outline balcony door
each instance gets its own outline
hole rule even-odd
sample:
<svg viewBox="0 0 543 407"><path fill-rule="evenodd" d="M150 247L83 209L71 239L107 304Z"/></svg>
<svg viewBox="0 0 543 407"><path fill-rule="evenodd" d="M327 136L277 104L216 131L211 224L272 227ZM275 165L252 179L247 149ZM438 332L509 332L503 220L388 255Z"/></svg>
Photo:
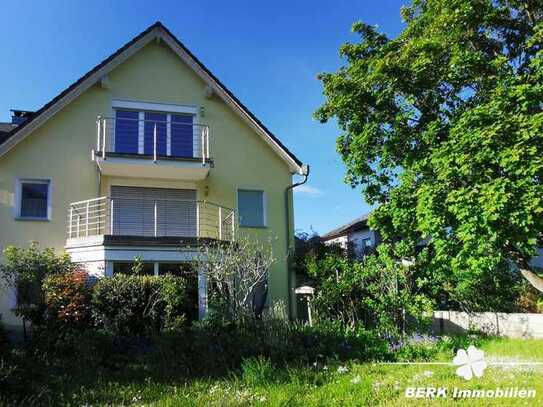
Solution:
<svg viewBox="0 0 543 407"><path fill-rule="evenodd" d="M113 234L128 236L165 236L196 237L197 213L196 190L184 189L147 188L139 187L111 186L111 200L113 207Z"/></svg>
<svg viewBox="0 0 543 407"><path fill-rule="evenodd" d="M168 155L167 152L167 145L168 131L167 114L161 113L145 112L144 133L144 154L149 155L154 155L155 130L156 128L156 141L157 155L164 156Z"/></svg>
<svg viewBox="0 0 543 407"><path fill-rule="evenodd" d="M142 154L151 156L155 155L155 147L157 156L167 156L188 158L194 156L195 129L194 122L194 115L131 110L115 110L114 153Z"/></svg>
<svg viewBox="0 0 543 407"><path fill-rule="evenodd" d="M120 153L138 154L138 133L139 123L138 119L139 115L138 111L121 110L117 110L115 117L115 129L114 152Z"/></svg>
<svg viewBox="0 0 543 407"><path fill-rule="evenodd" d="M194 157L193 144L194 146L193 135L193 115L171 114L171 155L179 157Z"/></svg>

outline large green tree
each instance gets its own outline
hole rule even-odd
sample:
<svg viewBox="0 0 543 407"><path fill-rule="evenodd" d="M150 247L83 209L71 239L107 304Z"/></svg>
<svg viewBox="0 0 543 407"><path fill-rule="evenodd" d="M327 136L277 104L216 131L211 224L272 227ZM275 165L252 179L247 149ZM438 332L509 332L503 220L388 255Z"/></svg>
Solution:
<svg viewBox="0 0 543 407"><path fill-rule="evenodd" d="M321 74L326 100L314 115L323 123L335 117L342 131L336 145L346 165L348 183L361 186L367 201L379 205L370 222L389 242L395 242L399 253L427 263L428 267L460 301L491 285L498 289L512 278L511 269L521 274L539 291L543 291L543 281L528 264L542 242L543 214L543 0L416 0L401 11L406 27L396 38L389 38L374 27L363 23L355 23L352 30L360 36L360 42L344 44L339 52L346 62L337 72ZM426 242L426 248L420 251L420 242Z"/></svg>

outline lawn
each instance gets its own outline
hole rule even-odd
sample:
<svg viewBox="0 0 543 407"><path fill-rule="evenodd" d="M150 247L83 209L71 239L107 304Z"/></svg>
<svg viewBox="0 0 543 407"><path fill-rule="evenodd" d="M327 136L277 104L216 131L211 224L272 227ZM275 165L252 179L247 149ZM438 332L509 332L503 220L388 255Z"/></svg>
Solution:
<svg viewBox="0 0 543 407"><path fill-rule="evenodd" d="M267 360L261 359L245 363L241 371L222 378L197 380L190 382L183 380L154 380L154 371L142 380L142 372L130 373L129 369L104 378L98 373L90 385L66 385L66 392L60 395L60 402L64 405L143 405L166 406L190 405L194 406L207 405L227 406L232 405L270 405L274 406L373 405L399 406L412 405L543 405L543 366L516 366L512 365L490 366L485 370L483 377L468 381L455 375L456 366L447 365L398 365L371 363L351 363L330 362L287 368L274 368ZM513 387L536 390L536 398L466 399L452 399L450 393L448 398L439 400L409 399L405 397L405 389L411 387L447 387L451 393L453 388L494 390L498 387L502 389ZM543 361L543 340L519 340L490 338L477 341L478 347L485 351L485 359L490 362L520 362ZM450 352L442 351L433 361L450 362L453 356Z"/></svg>

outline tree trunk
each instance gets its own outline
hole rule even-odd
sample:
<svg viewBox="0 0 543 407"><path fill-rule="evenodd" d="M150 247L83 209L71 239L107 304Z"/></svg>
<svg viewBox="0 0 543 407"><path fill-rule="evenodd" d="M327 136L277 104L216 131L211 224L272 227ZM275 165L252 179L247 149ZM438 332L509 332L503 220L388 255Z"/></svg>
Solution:
<svg viewBox="0 0 543 407"><path fill-rule="evenodd" d="M534 287L539 291L543 293L543 279L533 272L526 267L519 266L519 269L523 277L528 280L533 287Z"/></svg>

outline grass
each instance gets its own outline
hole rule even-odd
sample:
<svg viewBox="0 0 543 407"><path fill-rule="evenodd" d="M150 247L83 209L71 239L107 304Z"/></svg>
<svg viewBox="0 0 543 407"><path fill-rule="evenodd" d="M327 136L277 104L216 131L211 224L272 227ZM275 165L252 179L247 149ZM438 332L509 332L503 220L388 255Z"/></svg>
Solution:
<svg viewBox="0 0 543 407"><path fill-rule="evenodd" d="M443 365L397 365L353 362L346 364L332 362L284 368L276 368L265 358L245 360L240 371L223 378L193 380L189 382L173 377L168 380L154 381L152 371L141 381L142 371L138 372L138 380L131 380L130 368L104 376L100 374L87 384L66 383L65 392L58 393L58 402L63 405L92 405L213 406L265 405L278 406L339 406L382 405L387 407L413 405L445 405L488 406L543 405L543 366L489 366L482 377L467 381L455 375L455 366ZM451 392L454 387L465 389L488 389L517 387L536 390L536 399L472 399L454 400L450 398L435 400L405 398L404 392L407 387L447 387ZM524 340L489 338L477 341L477 346L485 351L485 359L495 361L543 361L543 340ZM444 350L435 357L436 361L451 362L452 352Z"/></svg>

